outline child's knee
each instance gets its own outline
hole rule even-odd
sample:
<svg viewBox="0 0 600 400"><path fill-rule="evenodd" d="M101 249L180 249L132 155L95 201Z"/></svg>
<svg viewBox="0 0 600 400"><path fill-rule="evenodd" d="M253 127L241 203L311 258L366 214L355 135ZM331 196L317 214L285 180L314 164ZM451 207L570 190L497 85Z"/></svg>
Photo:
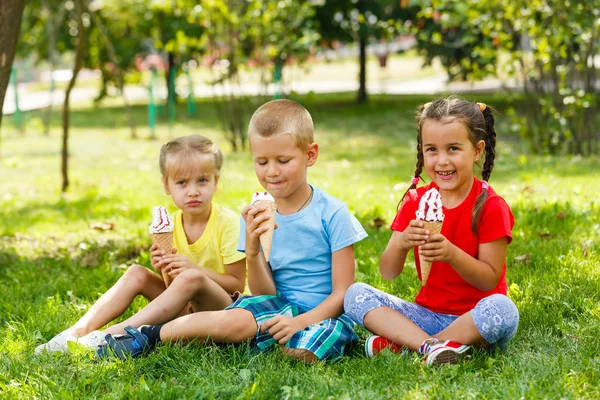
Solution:
<svg viewBox="0 0 600 400"><path fill-rule="evenodd" d="M178 284L196 293L205 290L210 280L210 278L200 271L195 269L186 269L177 276Z"/></svg>
<svg viewBox="0 0 600 400"><path fill-rule="evenodd" d="M350 286L347 291L344 298L344 312L353 320L362 325L362 318L364 317L363 306L364 301L369 295L373 288L367 284L359 282L360 283L355 283Z"/></svg>
<svg viewBox="0 0 600 400"><path fill-rule="evenodd" d="M484 339L489 343L493 343L500 342L504 343L514 336L518 328L519 318L519 313L517 308L513 301L506 296L499 294L495 294L482 299L471 313L477 327Z"/></svg>
<svg viewBox="0 0 600 400"><path fill-rule="evenodd" d="M345 295L344 300L344 309L350 309L352 304L356 303L358 299L366 293L370 291L371 286L361 282L359 282L351 285L348 289Z"/></svg>
<svg viewBox="0 0 600 400"><path fill-rule="evenodd" d="M121 279L125 281L129 284L138 287L144 287L147 283L150 277L155 274L149 270L145 267L137 264L134 264L128 268L124 274Z"/></svg>

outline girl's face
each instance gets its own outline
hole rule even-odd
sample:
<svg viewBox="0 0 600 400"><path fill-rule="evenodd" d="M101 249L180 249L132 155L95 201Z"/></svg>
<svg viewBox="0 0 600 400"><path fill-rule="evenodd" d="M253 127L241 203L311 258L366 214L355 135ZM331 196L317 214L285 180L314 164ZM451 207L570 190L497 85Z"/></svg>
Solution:
<svg viewBox="0 0 600 400"><path fill-rule="evenodd" d="M204 162L199 162L186 168L179 168L167 177L163 177L163 183L166 194L171 196L174 203L184 214L193 215L199 215L210 212L210 206L212 199L217 187L218 180L214 166L214 156L209 154L202 158Z"/></svg>
<svg viewBox="0 0 600 400"><path fill-rule="evenodd" d="M484 150L485 144L482 139L474 146L469 137L469 133L465 125L459 121L454 121L447 123L443 121L427 120L423 124L421 131L422 147L425 172L438 186L445 206L451 208L459 204L451 204L455 201L462 201L468 194L471 189L473 180L473 165L479 160Z"/></svg>

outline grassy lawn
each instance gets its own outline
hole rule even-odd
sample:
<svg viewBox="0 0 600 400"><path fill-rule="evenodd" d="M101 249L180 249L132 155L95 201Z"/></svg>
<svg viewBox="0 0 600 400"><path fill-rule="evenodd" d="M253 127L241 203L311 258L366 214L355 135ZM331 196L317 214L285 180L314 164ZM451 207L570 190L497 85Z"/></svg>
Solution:
<svg viewBox="0 0 600 400"><path fill-rule="evenodd" d="M159 140L129 140L125 116L120 108L81 109L74 112L70 164L72 186L68 194L60 196L60 127L57 115L50 137L29 129L26 137L12 131L10 117L3 120L0 166L0 393L1 398L365 398L600 398L600 214L597 196L600 179L598 158L550 157L531 154L519 139L503 136L508 123L502 113L506 106L498 96L482 99L498 109L499 154L490 184L509 202L516 217L513 242L508 248L509 295L521 310L520 329L506 351L490 354L476 353L472 359L453 366L430 369L423 366L418 356L400 357L388 352L373 360L365 358L359 342L340 363L309 365L283 358L279 351L265 355L254 355L249 346L163 346L146 358L121 362L96 362L89 354L33 356L33 349L78 319L91 304L134 262L149 265L147 251L151 241L147 232L152 206L162 204L175 211L168 197L161 190L157 162L159 146L170 137L165 123L159 127ZM300 99L313 114L321 152L317 165L308 171L311 182L346 202L371 235L356 246L357 279L412 301L420 286L412 262L395 281L383 281L376 266L391 233L387 228L395 213L397 202L408 185L415 164L413 115L417 105L430 99L423 97L373 97L369 105L359 106L352 104L353 94L309 95ZM214 108L209 101L198 102L199 116L186 118L184 106L177 112L181 119L171 135L203 134L218 141L227 154L217 201L238 211L250 200L250 194L259 189L248 152L232 153L217 126ZM104 231L89 228L96 222L111 222L115 229ZM139 105L135 111L139 125L145 123L145 107ZM383 218L387 224L380 229L373 225L374 218ZM142 307L146 301L138 299L128 314ZM359 330L362 340L368 332Z"/></svg>

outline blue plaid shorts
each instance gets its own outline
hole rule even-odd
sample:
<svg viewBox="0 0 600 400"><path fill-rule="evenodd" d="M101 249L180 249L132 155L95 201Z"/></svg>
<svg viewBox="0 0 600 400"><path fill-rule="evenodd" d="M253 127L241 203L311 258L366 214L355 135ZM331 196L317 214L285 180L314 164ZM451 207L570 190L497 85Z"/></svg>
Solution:
<svg viewBox="0 0 600 400"><path fill-rule="evenodd" d="M295 333L285 345L287 348L308 350L320 360L334 360L342 356L346 344L359 340L354 331L354 322L343 313L338 319L327 319L319 323L311 325L302 330ZM242 296L226 309L241 308L250 311L253 315L259 328L256 333L255 344L260 352L272 349L278 342L269 334L260 332L261 325L268 320L279 315L294 317L302 313L299 308L283 297L277 296L263 295L259 296Z"/></svg>

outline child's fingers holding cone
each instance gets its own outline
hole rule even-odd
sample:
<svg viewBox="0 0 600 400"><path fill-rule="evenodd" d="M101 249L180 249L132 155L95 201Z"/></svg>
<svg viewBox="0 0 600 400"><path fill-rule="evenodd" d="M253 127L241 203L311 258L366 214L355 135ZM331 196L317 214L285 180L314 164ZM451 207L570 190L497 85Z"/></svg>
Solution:
<svg viewBox="0 0 600 400"><path fill-rule="evenodd" d="M159 206L153 208L153 218L152 223L149 228L149 231L152 236L152 240L154 245L164 252L164 254L172 254L173 244L173 224L165 207ZM166 286L168 287L172 280L172 279L165 270L161 268L161 274Z"/></svg>
<svg viewBox="0 0 600 400"><path fill-rule="evenodd" d="M268 192L258 192L253 195L251 205L261 212L257 216L264 213L268 213L269 218L259 224L258 228L268 228L265 232L261 234L259 238L265 259L268 263L270 257L270 253L272 245L273 234L275 226L276 206L274 199Z"/></svg>
<svg viewBox="0 0 600 400"><path fill-rule="evenodd" d="M173 232L168 232L166 233L152 234L153 245L154 244L161 250L166 254L171 254L172 252L173 236ZM166 286L168 287L172 280L165 267L161 268L161 274Z"/></svg>
<svg viewBox="0 0 600 400"><path fill-rule="evenodd" d="M440 194L436 188L431 188L421 197L415 217L422 225L422 229L429 232L429 237L435 234L441 233L444 217L442 201ZM419 256L419 260L422 284L426 285L427 280L431 270L432 262L424 260L420 253Z"/></svg>
<svg viewBox="0 0 600 400"><path fill-rule="evenodd" d="M429 274L431 270L432 262L423 260L423 255L419 254L420 267L421 271L421 276L422 284L425 285L427 281ZM442 228L443 222L431 221L421 221L424 225L423 228L430 231L430 236L436 234L440 233Z"/></svg>

